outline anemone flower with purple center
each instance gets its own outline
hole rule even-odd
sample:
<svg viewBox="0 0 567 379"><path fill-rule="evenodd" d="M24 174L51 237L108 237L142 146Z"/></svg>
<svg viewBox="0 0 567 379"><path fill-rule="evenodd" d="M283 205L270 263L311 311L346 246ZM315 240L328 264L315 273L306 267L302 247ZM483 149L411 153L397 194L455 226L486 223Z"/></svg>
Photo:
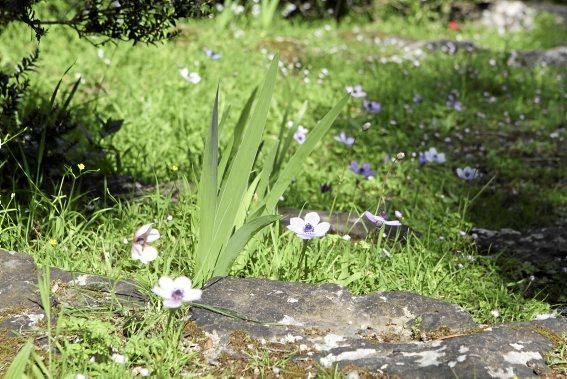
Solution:
<svg viewBox="0 0 567 379"><path fill-rule="evenodd" d="M363 98L367 96L367 94L363 89L361 85L356 85L352 86L349 86L345 87L346 92L355 98Z"/></svg>
<svg viewBox="0 0 567 379"><path fill-rule="evenodd" d="M385 218L385 214L375 215L369 212L370 211L364 211L364 216L372 223L377 226L385 225L392 226L402 226L401 222L397 220L389 221Z"/></svg>
<svg viewBox="0 0 567 379"><path fill-rule="evenodd" d="M164 299L164 307L169 308L178 308L185 302L200 300L202 295L202 290L192 288L192 284L190 279L184 276L181 276L175 279L172 279L166 276L162 276L158 281L158 285L153 287L152 292Z"/></svg>
<svg viewBox="0 0 567 379"><path fill-rule="evenodd" d="M311 212L306 214L304 219L298 217L294 217L290 219L290 224L286 227L296 234L300 238L304 240L309 240L318 237L323 237L327 233L330 228L330 224L327 222L320 222L320 216L315 212Z"/></svg>
<svg viewBox="0 0 567 379"><path fill-rule="evenodd" d="M429 150L424 153L425 161L428 163L433 163L442 164L446 162L446 158L444 153L441 153L436 150L436 148L432 147Z"/></svg>
<svg viewBox="0 0 567 379"><path fill-rule="evenodd" d="M308 130L305 128L299 125L293 136L294 139L297 143L302 144L304 143L307 137Z"/></svg>
<svg viewBox="0 0 567 379"><path fill-rule="evenodd" d="M464 167L466 168L457 168L456 172L459 178L460 178L466 181L471 181L480 177L480 173L478 169L469 167Z"/></svg>
<svg viewBox="0 0 567 379"><path fill-rule="evenodd" d="M364 163L361 165L356 161L352 161L350 165L350 170L356 174L364 176L366 178L374 177L375 175L375 171L370 168L370 164L368 163Z"/></svg>
<svg viewBox="0 0 567 379"><path fill-rule="evenodd" d="M355 140L355 138L348 136L343 132L340 133L340 134L334 137L335 140L350 147L354 144Z"/></svg>
<svg viewBox="0 0 567 379"><path fill-rule="evenodd" d="M160 232L156 229L152 228L152 224L145 224L136 230L132 241L131 254L132 259L141 261L142 263L146 264L156 259L158 255L157 249L149 245L160 238Z"/></svg>
<svg viewBox="0 0 567 379"><path fill-rule="evenodd" d="M204 51L207 56L211 59L217 61L215 60L219 60L222 56L219 54L208 48L205 48Z"/></svg>
<svg viewBox="0 0 567 379"><path fill-rule="evenodd" d="M364 100L363 103L363 108L367 111L371 113L376 114L380 112L381 110L381 103L376 101Z"/></svg>

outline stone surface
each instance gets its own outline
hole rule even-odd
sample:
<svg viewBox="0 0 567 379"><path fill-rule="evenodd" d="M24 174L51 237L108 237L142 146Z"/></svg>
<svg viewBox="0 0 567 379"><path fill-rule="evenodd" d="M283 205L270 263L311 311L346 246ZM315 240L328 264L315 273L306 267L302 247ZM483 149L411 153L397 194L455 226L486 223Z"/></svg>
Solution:
<svg viewBox="0 0 567 379"><path fill-rule="evenodd" d="M38 288L38 274L43 274L43 270L38 268L31 257L25 254L0 250L0 328L15 333L36 328L45 318ZM52 306L64 305L70 307L76 307L93 309L99 307L108 308L113 304L118 304L122 306L135 307L144 306L147 299L143 294L138 291L134 283L123 281L116 282L100 276L66 272L55 268L49 269L50 277L50 298Z"/></svg>
<svg viewBox="0 0 567 379"><path fill-rule="evenodd" d="M214 278L204 288L202 302L208 305L229 309L249 321L224 315L196 307L191 308L191 317L209 336L213 343L203 353L213 364L223 352L234 355L245 355L243 347L234 344L234 332L238 331L258 340L265 345L276 343L299 352L295 360L315 359L321 366L330 367L336 363L342 368L352 366L374 373L407 378L444 378L456 376L462 378L486 378L490 377L511 378L515 375L522 378L533 377L551 372L544 362L544 354L554 347L554 336L567 332L567 319L558 319L485 327L481 327L474 322L469 314L458 306L406 292L385 292L353 297L345 288L331 284L316 285L280 282L261 279ZM237 339L244 341L243 335L239 334Z"/></svg>
<svg viewBox="0 0 567 379"><path fill-rule="evenodd" d="M500 261L507 260L513 262L514 269L512 280L525 280L531 282L526 294L527 296L539 294L547 296L546 301L556 305L560 308L567 306L567 292L564 287L567 282L567 220L563 220L554 226L534 228L523 231L508 229L492 230L476 228L471 231L473 237L483 253L497 256ZM567 310L559 310L567 314Z"/></svg>
<svg viewBox="0 0 567 379"><path fill-rule="evenodd" d="M520 51L511 53L508 59L508 65L525 65L531 67L539 65L548 66L564 67L567 66L567 46L560 46L555 48L544 50Z"/></svg>
<svg viewBox="0 0 567 379"><path fill-rule="evenodd" d="M501 33L522 31L523 30L530 30L533 28L536 11L525 3L521 1L517 1L499 0L501 1L496 1L487 9L483 12L481 22L485 25L496 29Z"/></svg>

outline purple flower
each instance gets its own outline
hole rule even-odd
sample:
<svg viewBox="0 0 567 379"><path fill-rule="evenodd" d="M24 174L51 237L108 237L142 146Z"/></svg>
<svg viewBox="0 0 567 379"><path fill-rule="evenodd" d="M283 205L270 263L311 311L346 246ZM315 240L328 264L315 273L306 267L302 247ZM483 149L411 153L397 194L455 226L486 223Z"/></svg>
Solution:
<svg viewBox="0 0 567 379"><path fill-rule="evenodd" d="M221 57L221 55L208 48L205 48L204 51L207 56L213 60L219 60Z"/></svg>
<svg viewBox="0 0 567 379"><path fill-rule="evenodd" d="M157 249L149 244L157 241L160 237L160 232L156 229L152 228L152 224L145 224L136 230L132 241L131 254L132 259L139 260L143 263L146 264L156 259L158 255Z"/></svg>
<svg viewBox="0 0 567 379"><path fill-rule="evenodd" d="M369 163L364 163L361 167L357 161L352 161L350 166L350 170L354 172L356 174L364 176L366 178L374 177L376 172L372 170Z"/></svg>
<svg viewBox="0 0 567 379"><path fill-rule="evenodd" d="M363 103L363 108L367 111L374 114L379 113L381 110L381 105L380 103L376 101L364 100Z"/></svg>
<svg viewBox="0 0 567 379"><path fill-rule="evenodd" d="M350 147L354 144L355 140L355 138L347 136L344 132L341 132L340 134L334 137L335 140L346 145Z"/></svg>
<svg viewBox="0 0 567 379"><path fill-rule="evenodd" d="M370 222L371 222L377 226L385 225L394 226L401 226L401 222L397 220L391 221L386 220L386 219L384 214L379 215L375 215L365 210L364 215Z"/></svg>
<svg viewBox="0 0 567 379"><path fill-rule="evenodd" d="M429 150L424 153L425 162L428 163L435 163L440 164L445 163L446 159L445 155L444 153L440 153L433 147L432 146Z"/></svg>
<svg viewBox="0 0 567 379"><path fill-rule="evenodd" d="M418 158L418 162L420 166L422 166L426 164L427 162L426 158L425 153L421 152L419 152Z"/></svg>
<svg viewBox="0 0 567 379"><path fill-rule="evenodd" d="M353 86L349 86L345 87L346 92L350 94L352 97L357 98L363 98L367 96L367 93L363 90L361 85L357 85Z"/></svg>
<svg viewBox="0 0 567 379"><path fill-rule="evenodd" d="M480 173L477 168L466 167L464 168L457 168L456 172L457 172L458 177L466 181L471 181L480 177Z"/></svg>
<svg viewBox="0 0 567 379"><path fill-rule="evenodd" d="M413 97L413 101L415 104L419 104L423 102L423 97L418 94L417 94Z"/></svg>
<svg viewBox="0 0 567 379"><path fill-rule="evenodd" d="M299 125L293 137L296 142L300 144L303 144L305 141L307 137L308 130L305 128Z"/></svg>
<svg viewBox="0 0 567 379"><path fill-rule="evenodd" d="M448 95L446 104L448 107L453 109L457 111L457 112L461 112L463 109L462 105L460 101L458 101L458 93L456 90L452 90Z"/></svg>

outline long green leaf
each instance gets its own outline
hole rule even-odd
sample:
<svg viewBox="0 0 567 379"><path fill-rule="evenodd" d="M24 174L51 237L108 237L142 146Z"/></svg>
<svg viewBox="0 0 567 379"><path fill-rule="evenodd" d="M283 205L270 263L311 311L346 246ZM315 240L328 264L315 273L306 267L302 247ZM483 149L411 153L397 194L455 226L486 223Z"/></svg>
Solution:
<svg viewBox="0 0 567 379"><path fill-rule="evenodd" d="M279 175L277 180L265 199L266 210L270 212L274 209L279 199L288 187L292 180L300 171L306 158L315 148L317 144L329 130L338 115L349 99L349 95L345 95L325 116L315 127L310 133L304 144L300 146L289 162Z"/></svg>
<svg viewBox="0 0 567 379"><path fill-rule="evenodd" d="M209 242L211 241L215 224L215 217L217 210L217 180L218 158L218 106L219 88L217 88L211 120L211 126L205 142L205 149L203 155L203 165L200 179L198 201L200 213L200 222L199 241L195 256L197 267L197 273L200 274L202 269L206 269L206 263L209 258L208 250Z"/></svg>
<svg viewBox="0 0 567 379"><path fill-rule="evenodd" d="M67 109L79 86L82 79L80 78L76 80L73 86L68 94L66 99L65 100L62 109L65 110Z"/></svg>
<svg viewBox="0 0 567 379"><path fill-rule="evenodd" d="M232 162L235 154L241 142L244 130L249 118L251 109L255 99L257 91L256 87L252 92L247 101L240 115L233 132L232 141L229 148L223 155L221 159L221 163L219 167L219 176L222 182L226 176L226 169L228 162Z"/></svg>
<svg viewBox="0 0 567 379"><path fill-rule="evenodd" d="M233 262L238 256L252 237L259 231L268 225L274 222L280 218L280 216L274 215L267 215L259 217L248 222L235 232L229 240L226 246L225 246L214 270L213 276L223 275L227 275Z"/></svg>
<svg viewBox="0 0 567 379"><path fill-rule="evenodd" d="M58 82L51 96L50 101L50 108L53 109L54 107L55 102L60 86L62 83L64 77L70 70L73 66L75 64L71 65L67 68L62 76Z"/></svg>
<svg viewBox="0 0 567 379"><path fill-rule="evenodd" d="M249 179L252 169L262 138L277 74L278 58L275 57L269 68L250 119L249 125L244 131L241 142L238 147L226 179L220 190L217 212L215 219L215 230L211 239L206 242L211 244L211 252L218 252L214 261L218 259L222 247L229 238L233 230L236 217L241 200L248 186Z"/></svg>
<svg viewBox="0 0 567 379"><path fill-rule="evenodd" d="M257 196L262 200L269 185L271 175L273 171L276 158L278 150L280 143L279 139L274 142L271 148L264 160L264 166L259 176L260 180L258 186L256 190Z"/></svg>
<svg viewBox="0 0 567 379"><path fill-rule="evenodd" d="M26 368L34 347L32 342L28 341L20 350L10 365L4 377L6 379L21 379L26 377L25 372Z"/></svg>
<svg viewBox="0 0 567 379"><path fill-rule="evenodd" d="M248 215L248 211L253 198L257 187L260 180L260 176L257 176L252 182L248 188L245 194L240 203L239 209L235 218L234 227L237 229L241 227L245 222Z"/></svg>

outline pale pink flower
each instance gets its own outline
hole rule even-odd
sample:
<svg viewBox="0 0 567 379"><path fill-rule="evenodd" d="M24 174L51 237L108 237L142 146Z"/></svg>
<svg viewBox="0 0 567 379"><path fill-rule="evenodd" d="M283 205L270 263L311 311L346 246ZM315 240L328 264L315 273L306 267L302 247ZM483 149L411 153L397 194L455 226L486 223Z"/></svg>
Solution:
<svg viewBox="0 0 567 379"><path fill-rule="evenodd" d="M401 222L397 220L390 221L386 220L383 216L379 215L375 215L365 210L364 215L368 220L377 226L379 226L383 224L385 225L394 226L401 226Z"/></svg>
<svg viewBox="0 0 567 379"><path fill-rule="evenodd" d="M152 224L146 224L136 230L133 238L131 252L132 259L139 260L143 263L146 264L156 259L158 254L157 249L149 244L154 242L160 238L160 234L158 230L152 228Z"/></svg>
<svg viewBox="0 0 567 379"><path fill-rule="evenodd" d="M175 279L172 279L166 276L162 276L158 281L158 286L153 286L152 292L164 299L164 307L169 308L176 308L181 307L182 303L200 300L202 295L202 290L198 289L193 289L191 280L185 276L181 276Z"/></svg>

